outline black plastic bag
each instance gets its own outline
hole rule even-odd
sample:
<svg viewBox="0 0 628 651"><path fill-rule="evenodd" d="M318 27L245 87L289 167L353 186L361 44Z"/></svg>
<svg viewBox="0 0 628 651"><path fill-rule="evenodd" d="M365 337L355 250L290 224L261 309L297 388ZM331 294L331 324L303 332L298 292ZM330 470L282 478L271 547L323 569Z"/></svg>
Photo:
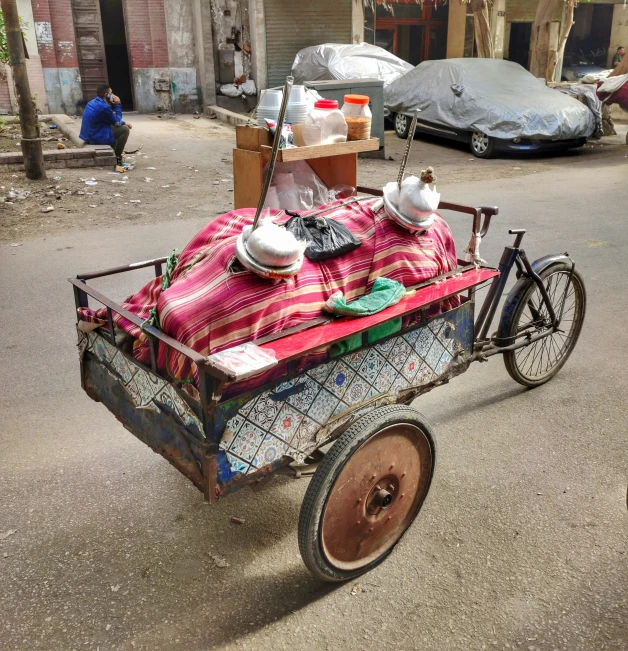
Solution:
<svg viewBox="0 0 628 651"><path fill-rule="evenodd" d="M312 261L320 261L341 256L354 250L361 245L361 241L344 225L332 219L327 219L320 216L303 216L287 211L286 213L292 216L285 226L298 240L305 241L309 244L305 250L305 256Z"/></svg>

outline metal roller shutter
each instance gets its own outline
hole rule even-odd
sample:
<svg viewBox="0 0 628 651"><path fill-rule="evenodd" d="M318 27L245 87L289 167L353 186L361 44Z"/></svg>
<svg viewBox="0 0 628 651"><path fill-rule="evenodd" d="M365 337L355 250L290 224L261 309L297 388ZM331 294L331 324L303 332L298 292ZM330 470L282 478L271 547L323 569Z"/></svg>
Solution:
<svg viewBox="0 0 628 651"><path fill-rule="evenodd" d="M303 48L324 43L351 43L351 0L308 0L300 2L296 0L265 0L266 40L268 87L281 86L290 72L296 53Z"/></svg>

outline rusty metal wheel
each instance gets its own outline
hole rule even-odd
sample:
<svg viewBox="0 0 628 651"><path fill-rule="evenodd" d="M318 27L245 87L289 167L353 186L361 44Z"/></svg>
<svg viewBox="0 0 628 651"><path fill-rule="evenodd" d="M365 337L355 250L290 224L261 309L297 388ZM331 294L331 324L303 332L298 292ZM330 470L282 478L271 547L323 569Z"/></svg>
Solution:
<svg viewBox="0 0 628 651"><path fill-rule="evenodd" d="M422 415L414 409L399 404L377 409L358 420L334 443L312 478L302 506L299 524L299 546L304 562L313 574L326 581L344 581L367 572L386 558L417 515L429 490L435 464L435 445L431 429Z"/></svg>

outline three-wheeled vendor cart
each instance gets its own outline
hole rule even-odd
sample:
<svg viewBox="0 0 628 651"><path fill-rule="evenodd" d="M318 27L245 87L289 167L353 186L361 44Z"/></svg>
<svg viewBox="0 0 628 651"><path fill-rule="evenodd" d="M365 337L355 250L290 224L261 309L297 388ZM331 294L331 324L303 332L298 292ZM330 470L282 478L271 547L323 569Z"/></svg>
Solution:
<svg viewBox="0 0 628 651"><path fill-rule="evenodd" d="M410 405L415 398L465 371L471 363L502 353L508 372L517 382L533 388L550 380L566 362L578 339L585 314L586 298L583 278L568 254L549 255L530 263L521 245L524 231L517 231L512 246L506 246L497 269L480 264L462 264L456 270L422 284L411 296L377 314L360 318L326 317L255 342L263 348L273 350L284 375L270 383L238 393L237 384L247 377L236 375L148 324L143 327L155 345L158 341L190 358L199 367L199 397L198 401L156 371L156 344L152 350L152 366L145 366L116 344L112 315L116 312L141 327L143 321L88 284L91 279L152 266L159 277L166 257L71 278L77 308L88 306L88 296L107 308L110 326L79 334L82 386L90 397L103 403L129 431L164 457L197 486L211 503L246 485L259 488L276 471L312 478L305 496L299 522L299 544L305 564L316 576L333 581L345 580L367 571L385 558L415 518L429 490L435 466L435 434L423 416ZM362 348L296 373L297 362L316 350L347 339L362 333ZM441 201L439 208L472 216L473 233L485 237L496 208L475 208ZM369 343L369 330L411 313L418 316L412 326L374 344ZM519 278L506 297L495 332L489 332L512 268ZM430 307L459 296L459 305L430 319ZM475 292L485 283L491 283L479 313L475 318ZM276 455L281 442L289 444L288 454ZM231 389L227 400L221 398L228 385Z"/></svg>
<svg viewBox="0 0 628 651"><path fill-rule="evenodd" d="M586 297L583 278L568 254L548 255L530 263L521 245L525 230L509 231L516 239L506 248L496 269L479 259L479 242L486 237L497 207L473 207L441 201L438 209L472 217L471 261L415 287L415 292L375 315L357 318L325 316L253 342L263 349L273 351L276 361L272 380L256 382L250 373L238 373L182 344L93 288L89 280L152 266L161 277L166 257L71 278L77 308L88 307L89 298L105 307L109 324L95 329L78 327L82 387L92 399L103 403L130 432L160 454L198 487L211 503L247 485L259 489L277 472L311 478L301 509L298 530L300 551L307 567L322 580L343 581L364 573L385 559L419 512L428 493L435 468L436 447L433 429L411 403L419 396L463 373L471 363L502 353L508 373L523 386L536 387L550 380L562 368L575 346L585 317ZM187 357L198 369L198 398L192 396L157 370L157 344ZM142 365L115 336L114 313L143 329L151 343L151 365ZM311 354L360 335L361 345L342 355L321 360ZM402 317L407 325L382 339L370 337L376 328ZM518 278L506 298L495 330L491 327L512 269ZM475 310L477 290L488 283L488 290L476 317ZM381 190L357 188L361 193L381 196Z"/></svg>

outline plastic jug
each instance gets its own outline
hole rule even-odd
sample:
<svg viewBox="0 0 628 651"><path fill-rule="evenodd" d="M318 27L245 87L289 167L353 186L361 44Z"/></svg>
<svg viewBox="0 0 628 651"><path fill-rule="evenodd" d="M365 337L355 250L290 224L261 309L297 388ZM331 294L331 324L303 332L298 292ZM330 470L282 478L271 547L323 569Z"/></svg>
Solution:
<svg viewBox="0 0 628 651"><path fill-rule="evenodd" d="M303 140L306 146L325 145L345 142L347 138L347 124L344 115L338 108L338 102L334 100L322 99L316 101L314 108L308 115L305 120L302 132Z"/></svg>

